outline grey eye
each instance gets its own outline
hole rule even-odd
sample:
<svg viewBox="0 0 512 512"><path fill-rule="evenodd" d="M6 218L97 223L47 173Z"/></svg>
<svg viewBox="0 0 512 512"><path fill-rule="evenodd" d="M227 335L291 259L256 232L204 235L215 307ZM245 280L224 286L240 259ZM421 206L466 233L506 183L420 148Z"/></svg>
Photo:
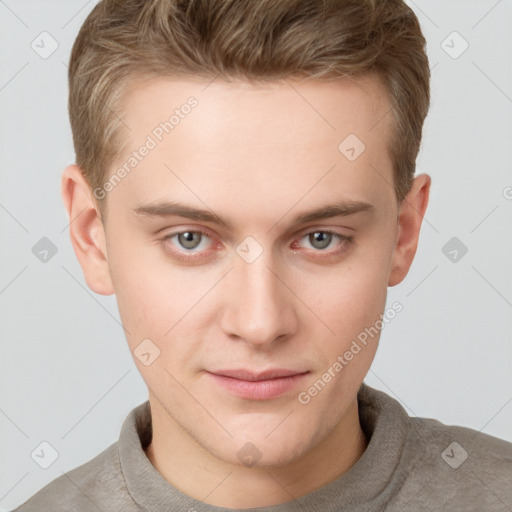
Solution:
<svg viewBox="0 0 512 512"><path fill-rule="evenodd" d="M309 241L314 248L319 249L323 249L329 246L332 240L332 234L327 232L317 231L319 232L309 233Z"/></svg>
<svg viewBox="0 0 512 512"><path fill-rule="evenodd" d="M179 233L177 236L179 244L184 248L189 249L193 249L197 248L201 241L203 234L198 232L186 231L188 232Z"/></svg>

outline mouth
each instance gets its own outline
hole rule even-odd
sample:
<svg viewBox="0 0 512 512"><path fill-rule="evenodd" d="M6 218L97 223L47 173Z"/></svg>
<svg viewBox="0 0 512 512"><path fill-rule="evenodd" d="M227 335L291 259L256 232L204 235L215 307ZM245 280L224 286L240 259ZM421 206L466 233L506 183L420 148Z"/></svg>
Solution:
<svg viewBox="0 0 512 512"><path fill-rule="evenodd" d="M206 372L217 385L237 396L242 398L254 400L269 400L280 396L291 391L302 381L309 371L302 372L294 370L282 369L273 369L257 372L242 369L234 370L220 370L213 372Z"/></svg>

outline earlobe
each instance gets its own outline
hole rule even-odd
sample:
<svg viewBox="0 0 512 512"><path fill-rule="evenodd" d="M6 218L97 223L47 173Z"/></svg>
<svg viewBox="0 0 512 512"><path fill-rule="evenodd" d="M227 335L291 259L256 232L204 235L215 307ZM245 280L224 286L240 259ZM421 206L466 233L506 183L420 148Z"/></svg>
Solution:
<svg viewBox="0 0 512 512"><path fill-rule="evenodd" d="M416 252L422 222L428 203L431 181L430 175L422 174L416 177L410 190L400 207L397 232L398 232L397 241L393 254L392 265L389 279L388 286L394 286L402 282L409 270Z"/></svg>
<svg viewBox="0 0 512 512"><path fill-rule="evenodd" d="M87 285L98 294L111 295L114 291L108 264L105 233L98 208L94 200L90 186L85 179L81 170L78 166L73 164L64 169L61 179L61 194L70 222L69 229L71 241L78 260L82 268Z"/></svg>

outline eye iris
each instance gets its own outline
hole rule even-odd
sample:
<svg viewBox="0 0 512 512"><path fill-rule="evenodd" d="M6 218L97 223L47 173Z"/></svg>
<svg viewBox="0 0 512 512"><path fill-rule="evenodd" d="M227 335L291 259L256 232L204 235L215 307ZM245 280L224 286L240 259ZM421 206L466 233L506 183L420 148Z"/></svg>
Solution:
<svg viewBox="0 0 512 512"><path fill-rule="evenodd" d="M316 232L309 235L309 240L313 247L320 249L323 249L329 245L332 239L332 235L330 233L320 232Z"/></svg>
<svg viewBox="0 0 512 512"><path fill-rule="evenodd" d="M193 232L185 232L178 235L178 241L184 248L191 249L195 248L199 245L200 241L201 234Z"/></svg>

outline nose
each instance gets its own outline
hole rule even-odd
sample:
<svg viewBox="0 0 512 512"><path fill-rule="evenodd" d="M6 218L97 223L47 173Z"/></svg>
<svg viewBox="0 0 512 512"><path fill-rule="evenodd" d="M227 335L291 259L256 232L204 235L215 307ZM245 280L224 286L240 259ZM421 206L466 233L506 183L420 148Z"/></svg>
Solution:
<svg viewBox="0 0 512 512"><path fill-rule="evenodd" d="M236 255L234 267L229 276L224 298L224 308L221 325L224 333L233 339L240 339L260 350L272 348L278 340L283 340L296 332L298 322L295 308L293 292L285 284L287 278L273 264L271 256L265 250L256 261L248 263Z"/></svg>

